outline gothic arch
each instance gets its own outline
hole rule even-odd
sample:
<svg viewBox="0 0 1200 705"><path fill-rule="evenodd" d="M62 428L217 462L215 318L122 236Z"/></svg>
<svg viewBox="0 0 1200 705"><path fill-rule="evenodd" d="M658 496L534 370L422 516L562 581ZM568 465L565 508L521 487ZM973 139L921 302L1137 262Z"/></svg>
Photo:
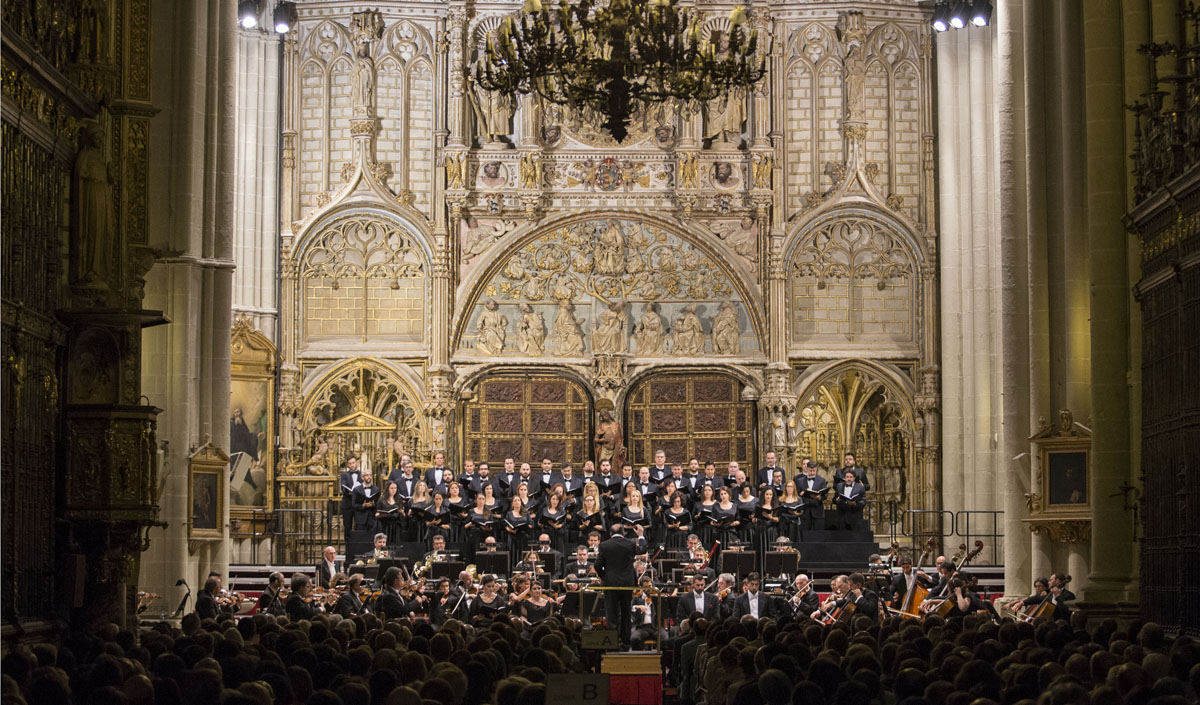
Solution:
<svg viewBox="0 0 1200 705"><path fill-rule="evenodd" d="M924 282L929 275L925 245L906 225L869 207L857 205L827 210L790 235L783 250L787 282L789 319L788 340L789 349L816 348L835 350L859 350L865 345L877 346L882 356L921 357L927 292Z"/></svg>
<svg viewBox="0 0 1200 705"><path fill-rule="evenodd" d="M532 230L515 232L489 249L490 263L472 273L460 284L456 299L461 302L452 325L451 349L467 355L472 347L466 339L488 299L497 303L497 328L515 331L518 305L548 309L547 328L559 302L568 301L595 309L617 300L626 301L627 332L647 303L654 303L662 315L693 303L705 307L700 316L716 314L722 301L732 301L739 316L739 357L761 358L766 348L761 299L753 286L728 262L734 258L719 246L675 222L638 213L608 211L574 214L547 222ZM614 256L600 263L594 257L600 252L584 229L605 225L605 231L614 226L622 233ZM571 358L591 355L592 320L584 320L579 327L585 343ZM501 354L512 352L505 336L497 336ZM706 341L697 355L711 355ZM499 315L507 322L500 326ZM541 352L527 356L540 358Z"/></svg>
<svg viewBox="0 0 1200 705"><path fill-rule="evenodd" d="M839 466L843 454L851 450L856 454L859 464L869 468L876 499L898 502L905 509L929 508L934 469L922 463L918 451L921 444L913 383L892 365L864 359L851 359L830 362L807 369L796 378L794 386L798 391L796 408L797 424L796 452L830 468ZM871 517L877 524L884 519L877 511Z"/></svg>
<svg viewBox="0 0 1200 705"><path fill-rule="evenodd" d="M424 312L432 298L431 264L433 257L430 240L412 222L382 208L334 208L307 227L297 239L290 261L296 278L298 339L306 346L337 345L352 337L364 342L372 340L426 348L432 341L429 318ZM346 310L360 310L361 317L346 317Z"/></svg>

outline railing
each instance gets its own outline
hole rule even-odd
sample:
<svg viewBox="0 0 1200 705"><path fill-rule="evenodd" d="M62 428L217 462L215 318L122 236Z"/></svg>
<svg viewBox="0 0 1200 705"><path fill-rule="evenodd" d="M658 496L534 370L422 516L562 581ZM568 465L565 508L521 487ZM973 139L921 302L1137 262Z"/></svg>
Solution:
<svg viewBox="0 0 1200 705"><path fill-rule="evenodd" d="M1003 511L963 510L956 513L948 510L903 510L900 514L899 531L891 527L892 541L912 549L914 559L922 553L929 538L935 538L937 555L952 555L961 544L966 544L968 550L972 550L974 541L979 540L984 541L984 552L972 562L984 565L1000 565L1003 552Z"/></svg>
<svg viewBox="0 0 1200 705"><path fill-rule="evenodd" d="M331 513L328 509L308 508L280 508L275 510L276 516L273 534L273 551L275 562L283 564L302 564L315 561L320 555L323 546L331 542L332 536L332 529L328 520Z"/></svg>

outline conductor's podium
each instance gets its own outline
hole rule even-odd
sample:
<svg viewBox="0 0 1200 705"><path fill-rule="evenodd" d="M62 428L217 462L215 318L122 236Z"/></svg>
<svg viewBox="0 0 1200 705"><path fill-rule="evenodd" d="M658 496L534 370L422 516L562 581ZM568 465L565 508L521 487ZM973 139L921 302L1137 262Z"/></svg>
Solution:
<svg viewBox="0 0 1200 705"><path fill-rule="evenodd" d="M601 664L601 673L610 675L609 696L609 703L616 705L661 705L663 697L661 655L657 652L611 652L603 654Z"/></svg>

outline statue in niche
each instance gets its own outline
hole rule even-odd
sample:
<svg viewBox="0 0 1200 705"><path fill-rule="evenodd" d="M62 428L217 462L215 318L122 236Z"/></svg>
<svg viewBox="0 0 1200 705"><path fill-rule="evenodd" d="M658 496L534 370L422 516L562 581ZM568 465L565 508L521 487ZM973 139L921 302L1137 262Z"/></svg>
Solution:
<svg viewBox="0 0 1200 705"><path fill-rule="evenodd" d="M554 324L553 340L557 342L557 354L561 356L578 356L583 354L584 348L583 334L581 329L584 319L574 317L574 306L569 300L560 300L558 314Z"/></svg>
<svg viewBox="0 0 1200 705"><path fill-rule="evenodd" d="M772 449L779 451L783 451L787 449L787 425L782 415L778 415L771 421L772 433Z"/></svg>
<svg viewBox="0 0 1200 705"><path fill-rule="evenodd" d="M486 145L495 148L505 148L504 138L511 134L510 125L515 107L513 97L498 91L489 91L476 84L470 93L470 100L476 116L479 129L479 136L484 139Z"/></svg>
<svg viewBox="0 0 1200 705"><path fill-rule="evenodd" d="M480 351L490 355L497 355L501 353L504 347L508 319L498 311L498 304L493 300L488 299L485 303L485 309L480 315L477 325L477 347Z"/></svg>
<svg viewBox="0 0 1200 705"><path fill-rule="evenodd" d="M674 352L681 355L696 355L704 352L704 332L700 319L696 313L697 309L697 304L688 304L681 315L676 319L672 328L674 343Z"/></svg>
<svg viewBox="0 0 1200 705"><path fill-rule="evenodd" d="M593 335L593 350L598 353L615 354L627 352L625 336L627 319L623 302L610 302L606 310L600 314Z"/></svg>
<svg viewBox="0 0 1200 705"><path fill-rule="evenodd" d="M105 130L100 119L86 121L80 130L80 148L74 165L73 184L75 209L72 215L73 227L71 232L72 282L86 286L105 288L107 279L111 276L115 223L113 215L112 182L109 164L104 152Z"/></svg>
<svg viewBox="0 0 1200 705"><path fill-rule="evenodd" d="M596 273L606 275L621 275L624 270L624 237L619 226L616 221L609 221L608 225L601 230L597 238L594 264Z"/></svg>
<svg viewBox="0 0 1200 705"><path fill-rule="evenodd" d="M665 328L661 316L656 312L654 303L647 303L636 326L634 336L637 343L639 355L662 355L665 339Z"/></svg>
<svg viewBox="0 0 1200 705"><path fill-rule="evenodd" d="M720 305L720 309L713 322L712 335L713 351L717 354L735 354L739 352L740 338L740 329L737 310L733 303L729 301L725 301Z"/></svg>
<svg viewBox="0 0 1200 705"><path fill-rule="evenodd" d="M543 314L534 310L528 303L520 303L522 314L517 323L518 347L522 353L539 356L544 353L544 343L546 332L545 322Z"/></svg>
<svg viewBox="0 0 1200 705"><path fill-rule="evenodd" d="M594 441L599 461L609 460L614 467L619 467L624 464L626 452L619 423L615 418L613 410L605 409L600 412L600 416Z"/></svg>
<svg viewBox="0 0 1200 705"><path fill-rule="evenodd" d="M850 120L865 120L864 96L865 84L865 62L863 54L864 50L861 43L855 43L850 45L843 67L843 76L846 94L846 117Z"/></svg>
<svg viewBox="0 0 1200 705"><path fill-rule="evenodd" d="M727 94L710 102L705 105L705 127L703 137L710 140L713 149L736 149L740 147L743 124L745 118L744 101L743 97ZM729 50L729 38L726 32L714 31L710 40L713 45L717 60L727 58Z"/></svg>
<svg viewBox="0 0 1200 705"><path fill-rule="evenodd" d="M374 117L375 81L375 68L369 42L364 41L359 44L356 53L356 58L351 77L351 101L354 117Z"/></svg>

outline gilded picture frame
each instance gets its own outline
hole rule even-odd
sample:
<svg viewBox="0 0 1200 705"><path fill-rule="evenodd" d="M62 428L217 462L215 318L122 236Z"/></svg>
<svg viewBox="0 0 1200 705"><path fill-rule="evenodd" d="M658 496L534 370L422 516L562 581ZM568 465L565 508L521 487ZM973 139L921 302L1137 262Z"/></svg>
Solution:
<svg viewBox="0 0 1200 705"><path fill-rule="evenodd" d="M231 513L245 519L256 512L271 512L274 506L274 484L276 475L275 420L276 399L275 378L276 348L267 337L254 328L248 316L240 316L234 324L231 339L231 356L229 464L227 471L227 490Z"/></svg>
<svg viewBox="0 0 1200 705"><path fill-rule="evenodd" d="M189 456L188 477L188 540L203 539L224 539L226 495L226 470L230 457L215 447L209 441Z"/></svg>

